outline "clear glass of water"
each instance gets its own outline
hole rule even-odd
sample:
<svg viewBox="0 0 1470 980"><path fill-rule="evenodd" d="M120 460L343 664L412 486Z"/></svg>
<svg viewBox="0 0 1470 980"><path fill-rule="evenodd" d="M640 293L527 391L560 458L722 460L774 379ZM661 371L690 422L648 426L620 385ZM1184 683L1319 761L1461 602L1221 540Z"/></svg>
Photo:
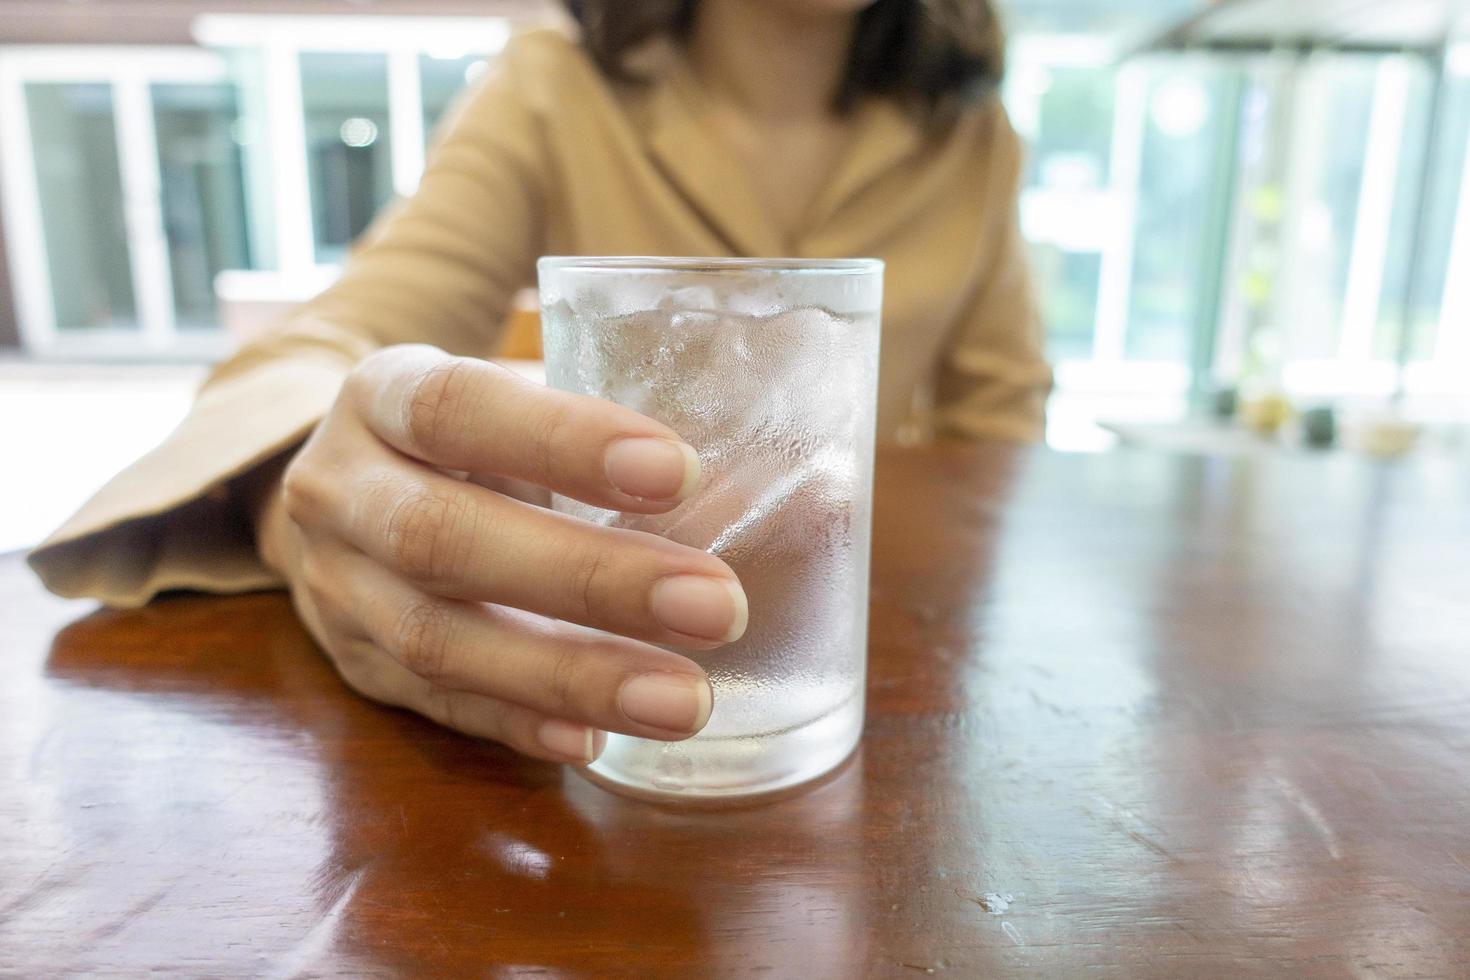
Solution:
<svg viewBox="0 0 1470 980"><path fill-rule="evenodd" d="M699 453L704 474L697 494L668 514L651 516L610 512L557 496L555 508L597 523L653 533L722 557L738 575L749 598L750 624L742 640L711 652L679 651L702 665L714 689L714 710L706 728L691 740L669 743L611 734L604 754L587 772L604 785L632 794L694 801L765 794L814 779L841 763L859 742L864 712L872 480L883 266L878 260L775 260L623 258L543 258L539 268L547 378L551 386L617 402L670 426Z"/></svg>

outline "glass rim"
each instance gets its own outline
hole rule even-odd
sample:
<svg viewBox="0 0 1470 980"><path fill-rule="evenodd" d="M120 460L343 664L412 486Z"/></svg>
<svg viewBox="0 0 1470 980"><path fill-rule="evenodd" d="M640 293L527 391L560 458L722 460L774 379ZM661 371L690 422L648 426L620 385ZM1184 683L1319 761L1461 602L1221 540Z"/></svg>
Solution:
<svg viewBox="0 0 1470 980"><path fill-rule="evenodd" d="M851 275L883 271L885 263L881 260L872 258L835 259L629 256L545 256L538 259L538 271L630 272L739 273L745 272L812 273Z"/></svg>

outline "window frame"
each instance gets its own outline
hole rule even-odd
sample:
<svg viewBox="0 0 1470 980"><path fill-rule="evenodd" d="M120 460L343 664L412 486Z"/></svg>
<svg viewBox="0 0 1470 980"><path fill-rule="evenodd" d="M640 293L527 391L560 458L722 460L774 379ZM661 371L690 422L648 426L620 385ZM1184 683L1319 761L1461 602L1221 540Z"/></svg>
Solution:
<svg viewBox="0 0 1470 980"><path fill-rule="evenodd" d="M222 84L230 80L225 60L214 53L184 46L128 47L44 46L0 47L0 144L12 149L5 167L0 168L0 193L19 330L24 347L32 354L44 358L212 357L224 350L223 341L211 332L177 330L169 256L160 191L161 177L155 130L152 86L159 84ZM138 318L138 329L107 329L75 334L58 328L39 191L32 123L26 100L27 84L106 84L113 103L130 270Z"/></svg>
<svg viewBox="0 0 1470 980"><path fill-rule="evenodd" d="M153 85L239 83L234 58L247 53L259 58L257 110L270 124L261 173L247 175L247 183L259 178L258 192L247 188L247 218L259 255L271 257L259 270L227 270L234 290L247 290L270 283L272 291L299 291L303 299L335 277L339 266L317 262L299 56L306 52L382 53L388 62L391 177L396 196L415 192L425 165L426 141L420 55L454 51L495 57L511 37L511 19L493 16L471 18L222 14L197 17L193 29L197 45L21 45L0 47L0 142L10 153L0 172L0 204L22 347L33 357L56 360L214 360L228 353L232 342L224 330L178 330L164 220L152 90ZM74 333L57 328L25 86L37 82L108 85L113 99L131 275L139 327Z"/></svg>

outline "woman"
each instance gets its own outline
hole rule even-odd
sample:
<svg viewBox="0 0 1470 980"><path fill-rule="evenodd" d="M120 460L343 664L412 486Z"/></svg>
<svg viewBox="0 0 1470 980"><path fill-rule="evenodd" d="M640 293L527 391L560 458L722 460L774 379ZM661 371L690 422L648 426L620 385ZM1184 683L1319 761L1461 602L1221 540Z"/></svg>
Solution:
<svg viewBox="0 0 1470 980"><path fill-rule="evenodd" d="M880 437L911 440L935 431L1027 441L1039 435L1048 380L1016 222L1020 151L995 94L1003 60L1000 32L986 0L671 0L634 4L587 0L571 5L584 34L580 45L549 31L519 37L447 127L417 194L382 217L351 259L338 285L215 371L187 421L164 445L118 477L31 558L51 589L136 606L164 589L240 590L288 585L304 623L356 691L542 758L584 764L599 752L607 730L674 741L698 732L710 715L711 691L699 666L654 644L709 650L740 637L748 611L739 581L718 558L648 535L586 525L510 495L512 480L610 508L658 514L673 508L698 485L698 456L668 428L614 405L536 387L484 361L512 294L531 281L539 254L879 256L889 264L880 387Z"/></svg>

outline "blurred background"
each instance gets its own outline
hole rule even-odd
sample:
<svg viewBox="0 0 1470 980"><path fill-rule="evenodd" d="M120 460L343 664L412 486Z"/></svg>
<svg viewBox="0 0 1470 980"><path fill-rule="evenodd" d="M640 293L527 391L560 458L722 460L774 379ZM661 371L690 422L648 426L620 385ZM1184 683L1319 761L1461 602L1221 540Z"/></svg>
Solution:
<svg viewBox="0 0 1470 980"><path fill-rule="evenodd" d="M1461 0L1005 0L1012 45L1005 101L1031 152L1022 207L1058 374L1048 442L1064 451L1106 451L1122 445L1214 452L1301 452L1311 442L1388 453L1466 452L1470 399L1470 50ZM413 192L436 120L518 27L555 16L554 5L533 0L238 0L0 0L0 448L20 503L0 512L0 551L33 544L120 467L156 442L182 417L204 365L331 280L349 242L393 195ZM522 314L505 353L534 355L533 320Z"/></svg>

